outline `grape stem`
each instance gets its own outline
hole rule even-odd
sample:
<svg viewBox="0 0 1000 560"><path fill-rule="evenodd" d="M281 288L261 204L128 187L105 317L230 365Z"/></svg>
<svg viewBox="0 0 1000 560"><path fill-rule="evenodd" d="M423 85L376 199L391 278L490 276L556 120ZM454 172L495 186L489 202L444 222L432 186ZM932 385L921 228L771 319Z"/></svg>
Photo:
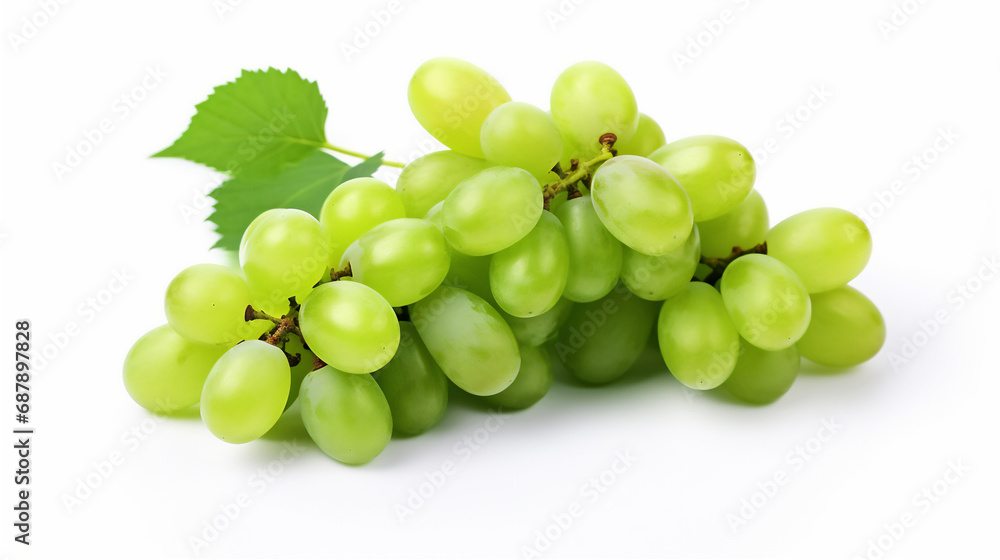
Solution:
<svg viewBox="0 0 1000 560"><path fill-rule="evenodd" d="M327 365L323 360L316 356L314 356L313 364L313 368L312 371L315 371L324 367Z"/></svg>
<svg viewBox="0 0 1000 560"><path fill-rule="evenodd" d="M261 310L255 310L252 305L248 305L245 311L245 321L249 322L255 320L268 320L275 324L277 328L273 329L265 341L273 345L278 345L281 338L290 332L302 337L302 333L296 323L297 309L293 309L289 314L280 318L275 317Z"/></svg>
<svg viewBox="0 0 1000 560"><path fill-rule="evenodd" d="M353 157L365 160L370 158L371 156L355 151L333 145L327 142L322 142L321 147L325 149ZM380 165L399 168L403 168L406 164L404 163L383 159Z"/></svg>
<svg viewBox="0 0 1000 560"><path fill-rule="evenodd" d="M339 270L335 269L331 269L330 276L330 281L337 281L343 278L348 277L352 277L352 270L349 262L343 269Z"/></svg>
<svg viewBox="0 0 1000 560"><path fill-rule="evenodd" d="M712 272L702 280L710 285L714 285L722 275L728 265L738 258L747 254L767 254L767 244L764 242L746 250L734 246L729 256L720 258L716 257L701 257L699 262L712 268Z"/></svg>
<svg viewBox="0 0 1000 560"><path fill-rule="evenodd" d="M544 207L548 211L551 200L560 193L567 190L576 191L576 183L592 175L593 170L604 162L614 157L615 153L613 146L618 137L612 133L607 133L601 136L600 141L602 148L601 153L591 160L582 163L574 159L569 172L560 180L543 187Z"/></svg>

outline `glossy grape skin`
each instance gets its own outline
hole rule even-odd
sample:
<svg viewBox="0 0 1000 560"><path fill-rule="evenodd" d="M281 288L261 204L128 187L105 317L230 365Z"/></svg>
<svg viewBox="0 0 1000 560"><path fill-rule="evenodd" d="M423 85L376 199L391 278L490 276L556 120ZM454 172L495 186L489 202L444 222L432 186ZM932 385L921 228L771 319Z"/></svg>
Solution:
<svg viewBox="0 0 1000 560"><path fill-rule="evenodd" d="M496 307L496 303L491 293L489 281L489 269L491 256L470 256L453 249L449 246L450 262L448 271L443 283L450 286L467 290L484 299L492 306ZM436 225L439 229L443 229L441 210L444 206L442 201L430 209L424 219Z"/></svg>
<svg viewBox="0 0 1000 560"><path fill-rule="evenodd" d="M649 160L636 156L617 156L604 163L596 172L593 180L591 196L596 213L609 232L627 246L639 252L651 255L662 255L683 244L688 237L693 226L693 216L688 198L681 186L662 168Z"/></svg>
<svg viewBox="0 0 1000 560"><path fill-rule="evenodd" d="M637 127L635 132L627 142L618 141L613 145L619 155L634 155L643 157L647 157L658 149L666 145L666 139L661 127L654 119L643 113L639 113L639 118Z"/></svg>
<svg viewBox="0 0 1000 560"><path fill-rule="evenodd" d="M364 177L346 181L334 189L325 200L320 213L319 221L326 238L330 254L329 263L330 268L337 267L346 248L363 234L380 224L407 216L401 195L386 183L370 177Z"/></svg>
<svg viewBox="0 0 1000 560"><path fill-rule="evenodd" d="M396 190L400 195L408 217L417 218L424 217L432 206L443 201L447 196L459 183L488 168L490 164L484 159L471 157L451 150L445 150L428 154L409 163L402 171L396 183Z"/></svg>
<svg viewBox="0 0 1000 560"><path fill-rule="evenodd" d="M296 335L290 335L285 344L284 351L291 356L299 356L300 360L297 365L290 367L291 380L289 394L284 407L286 411L295 401L299 394L302 381L308 373L312 371L314 365L315 355L309 350L305 348L300 337Z"/></svg>
<svg viewBox="0 0 1000 560"><path fill-rule="evenodd" d="M636 297L620 284L606 296L594 302L575 304L570 316L562 327L553 347L554 354L578 380L593 384L608 383L617 379L638 359L646 345L656 319L659 305Z"/></svg>
<svg viewBox="0 0 1000 560"><path fill-rule="evenodd" d="M520 356L517 342L511 330L494 308L481 298L467 291L443 285L427 298L409 307L410 316L421 338L433 357L447 377L460 388L474 395L484 396L498 393L511 384L520 366Z"/></svg>
<svg viewBox="0 0 1000 560"><path fill-rule="evenodd" d="M259 340L244 341L228 350L214 365L205 382L201 396L201 416L208 429L217 437L230 443L245 443L260 437L270 430L284 411L290 388L290 369L284 353L276 347Z"/></svg>
<svg viewBox="0 0 1000 560"><path fill-rule="evenodd" d="M127 354L123 367L123 379L126 390L135 402L154 413L170 413L178 411L198 403L204 383L212 367L227 349L225 346L194 343L178 334L168 325L162 325L146 333L136 341Z"/></svg>
<svg viewBox="0 0 1000 560"><path fill-rule="evenodd" d="M291 297L295 297L301 303L319 280L328 274L330 258L325 235L318 221L306 212L293 209L272 209L263 213L248 227L241 242L240 263L248 285L256 300L265 301L266 308L279 308Z"/></svg>
<svg viewBox="0 0 1000 560"><path fill-rule="evenodd" d="M483 123L480 136L482 148L486 159L491 162L502 166L517 167L525 170L536 177L543 177L558 163L563 151L562 142L559 132L549 114L534 106L527 103L513 101L501 105L492 111Z"/></svg>
<svg viewBox="0 0 1000 560"><path fill-rule="evenodd" d="M531 347L520 345L521 363L518 374L511 385L497 394L484 397L486 402L501 409L524 409L533 405L543 398L552 385L553 377L551 359L548 351L542 347Z"/></svg>
<svg viewBox="0 0 1000 560"><path fill-rule="evenodd" d="M769 218L766 205L760 194L755 189L732 210L714 219L697 223L701 238L701 255L712 258L724 258L730 256L734 247L746 250L763 243L769 227Z"/></svg>
<svg viewBox="0 0 1000 560"><path fill-rule="evenodd" d="M740 354L733 371L722 387L738 399L754 404L767 404L775 401L788 391L796 379L800 366L800 354L796 345L777 351L762 350L741 339Z"/></svg>
<svg viewBox="0 0 1000 560"><path fill-rule="evenodd" d="M686 288L663 303L658 320L657 334L661 353L668 368L675 378L687 387L699 390L713 389L723 383L731 374L736 363L739 350L739 336L720 295L713 287L702 282L689 282Z"/></svg>
<svg viewBox="0 0 1000 560"><path fill-rule="evenodd" d="M614 133L620 142L627 142L635 132L639 122L639 113L633 92L622 76L612 68L602 63L590 61L574 64L563 71L554 82L550 97L551 115L557 127L571 143L570 151L573 158L590 159L601 151L599 139L604 133Z"/></svg>
<svg viewBox="0 0 1000 560"><path fill-rule="evenodd" d="M338 267L341 271L350 265L354 280L373 288L394 307L409 305L427 296L437 288L447 275L450 264L450 248L441 230L435 225L425 220L410 218L399 218L376 226L352 243L344 253Z"/></svg>
<svg viewBox="0 0 1000 560"><path fill-rule="evenodd" d="M496 79L477 66L455 58L439 57L424 62L416 71L410 81L408 89L408 98L411 111L426 131L451 149L464 154L480 158L484 157L480 141L480 131L484 121L495 108L512 100L510 96Z"/></svg>
<svg viewBox="0 0 1000 560"><path fill-rule="evenodd" d="M184 269L169 284L165 294L164 307L168 323L177 333L194 342L205 344L231 344L251 335L257 326L245 323L245 311L252 298L249 287L239 273L229 268L214 264L199 264Z"/></svg>
<svg viewBox="0 0 1000 560"><path fill-rule="evenodd" d="M300 396L300 413L307 432L322 451L339 462L351 465L359 465L369 462L382 452L390 440L393 428L393 421L389 405L379 386L371 375L355 375L340 371L329 365L309 373L303 381Z"/></svg>
<svg viewBox="0 0 1000 560"><path fill-rule="evenodd" d="M835 208L818 208L793 215L774 226L767 234L768 254L787 265L798 274L810 293L822 292L845 285L862 271L870 258L872 247L872 240L870 232L862 220L850 212Z"/></svg>
<svg viewBox="0 0 1000 560"><path fill-rule="evenodd" d="M574 305L574 303L562 297L550 310L537 316L526 318L515 317L499 310L501 315L512 331L519 344L523 346L539 346L553 339L557 336L559 329L567 320Z"/></svg>
<svg viewBox="0 0 1000 560"><path fill-rule="evenodd" d="M399 348L391 361L385 366L372 374L384 394L392 414L393 429L396 434L410 436L425 432L438 423L445 413L448 400L448 381L420 338L412 322L400 322L401 338Z"/></svg>
<svg viewBox="0 0 1000 560"><path fill-rule="evenodd" d="M580 302L594 301L607 295L616 285L621 271L623 259L623 246L605 227L596 213L590 195L580 197L569 200L552 210L565 229L569 252L569 269L563 296L571 301Z"/></svg>
<svg viewBox="0 0 1000 560"><path fill-rule="evenodd" d="M358 374L370 373L384 366L393 356L398 346L400 336L399 325L394 311L384 298L371 288L357 282L347 281L337 281L319 285L302 305L299 318L300 327L307 345L321 360L342 371Z"/></svg>
<svg viewBox="0 0 1000 560"><path fill-rule="evenodd" d="M455 249L472 256L480 256L492 254L511 246L530 232L535 226L543 211L543 197L541 187L535 178L522 169L506 167L493 167L479 173L459 184L445 199L442 210L443 231L449 242Z"/></svg>
<svg viewBox="0 0 1000 560"><path fill-rule="evenodd" d="M700 222L718 217L735 208L752 190L756 176L756 167L749 150L734 140L719 136L706 135L689 137L672 142L650 154L649 158L664 167L684 189L690 198L695 220Z"/></svg>
<svg viewBox="0 0 1000 560"><path fill-rule="evenodd" d="M797 344L803 357L822 365L834 367L851 367L867 361L876 355L883 345L886 337L886 325L883 317L872 301L852 287L844 286L826 292L811 294L812 316L809 327Z"/></svg>
<svg viewBox="0 0 1000 560"><path fill-rule="evenodd" d="M795 344L803 335L810 322L811 306L808 294L803 284L791 269L772 257L759 254L748 254L738 258L728 265L720 280L720 290L727 309L740 335L751 344L765 350L780 350Z"/></svg>
<svg viewBox="0 0 1000 560"><path fill-rule="evenodd" d="M533 230L513 245L495 254L491 258L489 276L491 292L499 305L504 311L517 317L530 317L537 316L551 309L559 300L566 284L569 267L569 255L565 232L558 219L549 212L544 212Z"/></svg>
<svg viewBox="0 0 1000 560"><path fill-rule="evenodd" d="M621 276L622 282L636 295L650 301L662 301L680 292L688 286L699 264L700 252L700 243L699 228L695 226L685 243L663 255L652 257L625 247Z"/></svg>

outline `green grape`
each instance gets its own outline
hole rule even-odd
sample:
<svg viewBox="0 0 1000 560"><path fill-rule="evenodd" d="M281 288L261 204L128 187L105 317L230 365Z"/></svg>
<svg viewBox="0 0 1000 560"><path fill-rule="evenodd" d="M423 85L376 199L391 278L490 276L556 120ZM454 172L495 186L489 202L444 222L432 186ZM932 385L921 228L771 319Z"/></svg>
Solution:
<svg viewBox="0 0 1000 560"><path fill-rule="evenodd" d="M883 345L886 337L886 327L883 317L873 302L857 290L848 285L832 290L811 295L812 317L808 328L797 344L803 357L822 365L837 367L849 367L861 364L875 356Z"/></svg>
<svg viewBox="0 0 1000 560"><path fill-rule="evenodd" d="M590 159L601 151L599 139L604 133L614 133L620 142L628 142L636 130L640 118L633 92L622 76L612 68L602 63L590 61L574 64L562 72L556 80L551 91L550 104L552 117L557 127L580 151L575 157Z"/></svg>
<svg viewBox="0 0 1000 560"><path fill-rule="evenodd" d="M680 184L689 196L695 220L700 222L718 217L735 208L752 190L756 175L755 165L749 150L734 140L719 136L704 135L685 138L670 143L650 154L649 159L663 166Z"/></svg>
<svg viewBox="0 0 1000 560"><path fill-rule="evenodd" d="M254 332L259 330L259 324L248 324L245 320L246 307L251 304L252 296L247 284L238 272L224 266L213 264L200 264L184 269L169 283L165 297L165 313L169 324L177 333L194 342L206 344L230 344L251 336Z"/></svg>
<svg viewBox="0 0 1000 560"><path fill-rule="evenodd" d="M407 216L401 195L386 183L370 177L363 177L347 181L335 188L325 200L320 213L319 221L327 240L327 245L330 252L329 267L333 268L337 266L343 253L351 243L379 224Z"/></svg>
<svg viewBox="0 0 1000 560"><path fill-rule="evenodd" d="M486 300L492 306L497 307L490 290L489 279L489 268L491 256L470 256L455 250L449 245L450 263L448 272L443 283L450 286L466 290ZM441 211L444 202L440 202L428 211L424 219L443 229L443 223Z"/></svg>
<svg viewBox="0 0 1000 560"><path fill-rule="evenodd" d="M656 121L644 113L640 113L636 131L632 137L626 142L619 141L615 143L614 147L619 155L634 155L643 157L647 157L658 149L666 145L665 136L661 128Z"/></svg>
<svg viewBox="0 0 1000 560"><path fill-rule="evenodd" d="M740 335L753 345L765 350L780 350L795 344L803 335L810 322L811 307L808 293L801 281L791 269L772 257L759 254L748 254L738 258L728 265L720 280L720 290L727 309Z"/></svg>
<svg viewBox="0 0 1000 560"><path fill-rule="evenodd" d="M279 348L258 340L244 341L228 350L213 366L205 382L201 395L201 416L208 429L217 437L230 443L245 443L261 437L276 423L284 410L290 389L290 370L286 356Z"/></svg>
<svg viewBox="0 0 1000 560"><path fill-rule="evenodd" d="M740 354L733 371L722 387L738 399L755 404L767 404L777 400L789 390L796 378L800 367L800 354L796 345L777 351L762 350L741 339L740 346Z"/></svg>
<svg viewBox="0 0 1000 560"><path fill-rule="evenodd" d="M866 265L872 252L872 240L870 232L862 220L850 212L835 208L819 208L793 215L774 226L766 235L768 254L787 265L798 274L810 293L824 292L844 285L858 275Z"/></svg>
<svg viewBox="0 0 1000 560"><path fill-rule="evenodd" d="M371 375L352 375L327 366L309 373L303 381L300 396L300 413L307 432L321 450L334 459L345 464L356 465L367 463L379 455L389 442L393 428L393 421L389 405L378 384Z"/></svg>
<svg viewBox="0 0 1000 560"><path fill-rule="evenodd" d="M516 317L499 310L500 314L511 329L518 342L523 346L539 346L555 338L561 326L566 322L573 307L573 302L562 297L550 310L533 317L524 318Z"/></svg>
<svg viewBox="0 0 1000 560"><path fill-rule="evenodd" d="M319 285L301 306L299 320L301 330L309 348L324 362L346 372L358 374L369 373L383 367L392 357L398 347L400 335L398 320L392 308L378 292L358 282L337 281Z"/></svg>
<svg viewBox="0 0 1000 560"><path fill-rule="evenodd" d="M627 246L639 252L651 255L662 255L683 244L690 234L693 224L691 206L683 188L661 167L647 159L636 156L617 156L604 163L595 174L592 185L592 200L597 215L611 234Z"/></svg>
<svg viewBox="0 0 1000 560"><path fill-rule="evenodd" d="M521 169L506 167L494 167L483 171L459 184L445 199L442 210L443 230L451 246L467 255L480 256L492 254L511 246L530 232L535 226L543 211L543 198L541 186L529 173Z"/></svg>
<svg viewBox="0 0 1000 560"><path fill-rule="evenodd" d="M289 297L296 297L301 303L311 291L314 285L329 272L328 266L330 259L325 237L319 222L305 211L292 209L273 209L261 214L247 229L241 242L240 263L248 284L256 299L266 302L265 306L269 308L280 307Z"/></svg>
<svg viewBox="0 0 1000 560"><path fill-rule="evenodd" d="M178 411L198 403L205 380L214 364L228 348L221 345L210 345L194 343L178 334L170 325L163 325L148 332L138 339L126 356L123 368L123 379L126 390L135 402L154 413L170 413Z"/></svg>
<svg viewBox="0 0 1000 560"><path fill-rule="evenodd" d="M502 391L496 394L484 397L486 402L501 409L524 409L533 405L543 398L552 385L553 377L551 359L548 351L542 347L532 347L520 345L521 364L517 375L512 384Z"/></svg>
<svg viewBox="0 0 1000 560"><path fill-rule="evenodd" d="M657 334L661 353L668 368L675 378L687 387L700 390L712 389L720 385L730 376L736 363L739 350L739 336L720 295L712 286L701 282L690 282L683 290L663 303L658 319Z"/></svg>
<svg viewBox="0 0 1000 560"><path fill-rule="evenodd" d="M412 322L400 322L401 337L399 348L390 362L372 375L380 387L391 410L393 430L398 434L408 436L423 433L438 423L445 413L448 397L448 381L420 338Z"/></svg>
<svg viewBox="0 0 1000 560"><path fill-rule="evenodd" d="M410 109L423 128L438 140L453 150L475 157L484 157L480 142L480 130L485 119L497 107L512 100L510 96L498 81L479 67L459 59L441 57L428 60L418 68L409 82L408 95Z"/></svg>
<svg viewBox="0 0 1000 560"><path fill-rule="evenodd" d="M298 364L290 368L291 380L289 394L284 409L287 410L295 401L299 394L302 381L309 372L313 369L315 356L309 349L305 348L300 337L295 335L288 337L283 350L292 357L298 355L300 360Z"/></svg>
<svg viewBox="0 0 1000 560"><path fill-rule="evenodd" d="M483 159L473 157L449 150L429 153L409 163L402 171L396 183L396 189L402 200L408 217L419 218L425 216L432 206L444 200L447 196L459 183L488 168L490 164Z"/></svg>
<svg viewBox="0 0 1000 560"><path fill-rule="evenodd" d="M700 251L700 243L699 228L695 226L684 244L661 256L652 256L637 252L629 248L625 248L621 277L623 283L636 295L650 301L662 301L680 292L687 287L694 275L699 263Z"/></svg>
<svg viewBox="0 0 1000 560"><path fill-rule="evenodd" d="M433 357L447 377L460 388L472 394L482 396L498 393L512 383L520 365L520 356L516 339L497 311L481 298L464 290L443 285L427 298L409 307L410 316L420 336Z"/></svg>
<svg viewBox="0 0 1000 560"><path fill-rule="evenodd" d="M566 283L569 266L569 256L565 232L558 219L549 212L544 212L533 230L513 245L493 255L490 264L489 277L491 292L501 308L506 312L517 317L528 317L537 316L551 309L559 301Z"/></svg>
<svg viewBox="0 0 1000 560"><path fill-rule="evenodd" d="M376 226L352 243L344 253L339 264L340 269L350 266L354 280L373 288L395 308L411 304L427 296L437 288L448 274L450 260L450 249L441 230L435 225L425 220L410 218L399 218Z"/></svg>
<svg viewBox="0 0 1000 560"><path fill-rule="evenodd" d="M556 356L576 378L588 383L597 384L608 383L618 378L636 362L645 347L656 319L659 305L636 297L623 286L619 286L602 299L588 303L576 304L562 328L553 348Z"/></svg>
<svg viewBox="0 0 1000 560"><path fill-rule="evenodd" d="M556 216L565 228L569 251L569 271L563 297L576 302L588 302L597 300L608 294L616 286L621 271L623 256L623 248L620 242L606 229L594 210L594 206L589 195L568 200L561 205L552 209L552 213Z"/></svg>
<svg viewBox="0 0 1000 560"><path fill-rule="evenodd" d="M526 170L534 176L544 178L559 160L562 154L562 141L558 130L549 114L534 106L523 102L509 102L499 106L491 112L482 125L480 136L482 148L487 160L502 166L516 167Z"/></svg>
<svg viewBox="0 0 1000 560"><path fill-rule="evenodd" d="M701 238L701 255L712 258L724 258L730 256L734 247L749 249L763 243L769 226L768 212L764 200L755 189L732 210L714 219L697 223Z"/></svg>

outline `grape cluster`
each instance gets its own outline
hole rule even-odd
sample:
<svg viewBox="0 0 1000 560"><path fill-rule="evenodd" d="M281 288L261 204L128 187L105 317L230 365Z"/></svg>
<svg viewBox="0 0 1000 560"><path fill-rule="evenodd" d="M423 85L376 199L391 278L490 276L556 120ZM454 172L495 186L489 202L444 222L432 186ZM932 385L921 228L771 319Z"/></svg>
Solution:
<svg viewBox="0 0 1000 560"><path fill-rule="evenodd" d="M355 465L372 460L395 434L414 435L432 428L445 413L450 383L496 407L515 409L532 406L551 389L555 359L583 383L604 384L623 376L651 341L657 345L671 374L688 387L704 391L718 387L751 404L772 402L790 389L803 357L826 366L849 367L873 358L884 342L886 325L873 303L849 285L871 257L872 239L862 220L848 212L827 207L803 212L770 227L766 203L754 188L756 170L750 152L736 141L718 136L695 136L667 143L659 124L638 110L631 88L615 70L598 62L581 62L562 72L552 88L549 112L512 99L495 78L468 62L441 57L422 64L409 83L408 102L420 125L450 149L422 156L404 168L395 188L371 177L348 180L330 193L317 219L301 210L277 209L264 212L247 227L239 249L240 271L209 263L192 266L170 281L165 298L166 323L136 341L124 363L124 384L135 401L156 413L171 413L200 403L201 418L214 436L235 444L264 436L296 398L306 430L321 449L338 461Z"/></svg>

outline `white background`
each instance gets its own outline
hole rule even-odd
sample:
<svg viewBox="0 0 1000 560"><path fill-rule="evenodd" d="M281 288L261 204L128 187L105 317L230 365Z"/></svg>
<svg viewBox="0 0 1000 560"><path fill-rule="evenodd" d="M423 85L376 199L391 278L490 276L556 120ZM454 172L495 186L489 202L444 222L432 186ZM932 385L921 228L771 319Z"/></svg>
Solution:
<svg viewBox="0 0 1000 560"><path fill-rule="evenodd" d="M13 439L0 452L2 553L8 557L194 557L193 541L226 508L239 513L200 553L203 558L379 557L520 558L549 530L546 558L699 557L959 558L997 556L998 443L997 280L981 262L997 258L1000 56L996 3L939 1L737 2L403 1L386 23L387 2L233 1L168 2L68 2L49 18L37 1L3 2L0 243L4 372L11 371L14 320L32 319L37 359L33 383L32 546L13 544ZM817 205L864 210L876 244L870 266L853 284L879 304L890 328L884 352L865 365L834 375L808 365L788 395L772 406L754 409L681 389L652 355L625 381L600 390L558 385L531 410L504 417L500 428L469 404L458 401L431 434L392 442L379 458L360 469L339 465L308 443L289 455L276 439L235 447L214 439L195 418L160 421L130 401L119 378L122 359L136 337L163 322L162 291L175 273L190 264L228 259L214 251L206 193L219 178L185 161L147 159L182 133L197 103L244 68L291 67L319 83L330 110L327 131L330 142L406 161L432 145L406 107L406 82L419 62L436 55L458 55L496 74L514 98L545 106L554 77L572 62L596 58L614 66L631 82L641 109L660 121L669 140L705 132L732 136L758 152L758 185L775 221ZM446 460L456 471L402 523L396 510ZM71 172L59 178L53 168L105 118L114 126ZM0 414L9 438L14 416L10 372L0 390ZM564 529L551 529L552 519L578 506L583 513ZM614 476L605 473L620 452L634 458ZM153 88L141 88L149 69L166 74ZM608 482L595 501L588 480ZM784 473L783 484L766 496L767 482ZM22 18L44 23L33 34ZM487 440L474 451L463 439ZM891 529L907 513L913 524ZM285 429L302 437L292 418ZM136 96L125 112L122 96Z"/></svg>

